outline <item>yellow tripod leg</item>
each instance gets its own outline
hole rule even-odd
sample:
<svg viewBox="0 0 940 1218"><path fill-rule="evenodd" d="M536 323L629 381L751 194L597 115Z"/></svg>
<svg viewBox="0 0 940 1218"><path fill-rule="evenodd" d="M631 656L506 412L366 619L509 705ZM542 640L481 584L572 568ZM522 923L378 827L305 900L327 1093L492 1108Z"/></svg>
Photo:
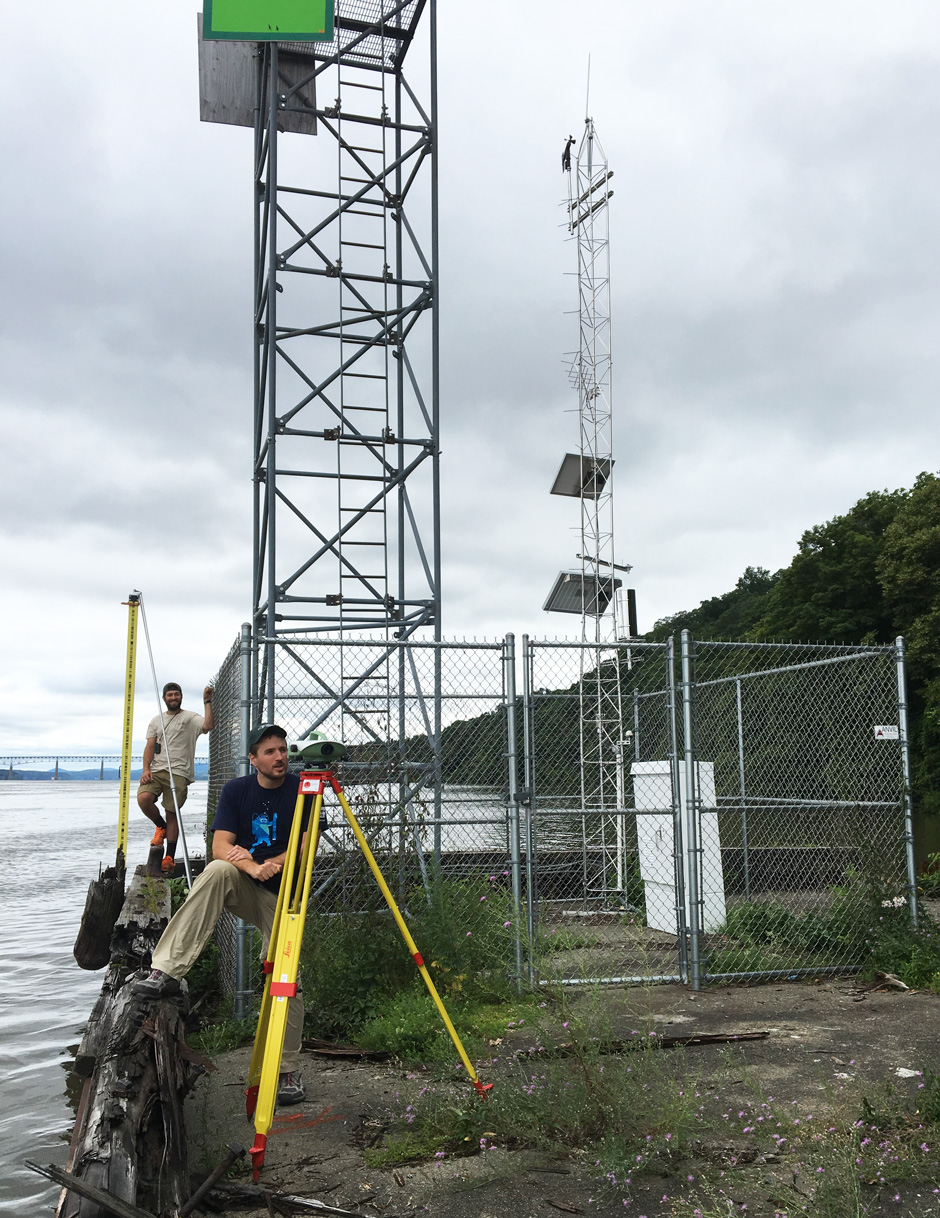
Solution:
<svg viewBox="0 0 940 1218"><path fill-rule="evenodd" d="M392 894L382 875L374 856L342 789L336 780L331 778L331 783L361 850L386 901L411 955L415 962L473 1085L484 1099L493 1084L483 1084L478 1077L451 1020Z"/></svg>
<svg viewBox="0 0 940 1218"><path fill-rule="evenodd" d="M285 904L278 927L277 943L273 955L269 952L273 969L266 979L267 1013L258 1079L256 1084L255 1141L250 1150L254 1181L258 1180L264 1163L267 1134L272 1126L290 1001L296 996L300 957L314 862L319 836L319 824L323 795L323 784L321 780L316 795L310 828L305 838L299 872L302 882L299 886L294 884L296 869L292 865L288 874L286 858L279 894L285 892ZM299 798L313 789L307 776L302 775Z"/></svg>
<svg viewBox="0 0 940 1218"><path fill-rule="evenodd" d="M304 795L299 787L294 813L277 900L275 912L264 965L264 988L249 1070L246 1094L246 1108L249 1119L253 1116L257 1102L258 1086L265 1049L271 1005L270 984L279 929L285 906L288 902L292 885L287 883L288 868L293 872L301 829Z"/></svg>

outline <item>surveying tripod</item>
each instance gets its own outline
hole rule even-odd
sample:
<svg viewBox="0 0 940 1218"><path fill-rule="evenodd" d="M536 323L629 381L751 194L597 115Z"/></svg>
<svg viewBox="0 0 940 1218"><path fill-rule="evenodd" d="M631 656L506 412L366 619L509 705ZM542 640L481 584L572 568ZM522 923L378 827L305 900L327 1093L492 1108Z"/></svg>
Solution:
<svg viewBox="0 0 940 1218"><path fill-rule="evenodd" d="M296 997L300 954L319 833L320 818L326 786L332 788L365 859L394 918L408 950L418 968L474 1087L483 1099L493 1084L483 1084L476 1074L438 992L340 784L330 770L302 771L296 805L283 867L274 920L264 967L264 990L250 1066L247 1092L247 1115L254 1118L256 1138L250 1152L255 1183L264 1165L267 1136L272 1124L290 1001ZM315 797L308 831L302 836L304 803L311 796Z"/></svg>

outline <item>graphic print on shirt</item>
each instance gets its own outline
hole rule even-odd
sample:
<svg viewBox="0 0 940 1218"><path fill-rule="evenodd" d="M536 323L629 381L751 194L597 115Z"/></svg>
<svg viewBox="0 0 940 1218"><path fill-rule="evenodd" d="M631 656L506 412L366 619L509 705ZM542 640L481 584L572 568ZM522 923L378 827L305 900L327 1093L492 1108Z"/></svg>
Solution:
<svg viewBox="0 0 940 1218"><path fill-rule="evenodd" d="M276 812L272 815L269 809L269 805L267 802L262 812L252 817L252 829L253 839L250 852L261 846L272 846L277 833L277 816Z"/></svg>

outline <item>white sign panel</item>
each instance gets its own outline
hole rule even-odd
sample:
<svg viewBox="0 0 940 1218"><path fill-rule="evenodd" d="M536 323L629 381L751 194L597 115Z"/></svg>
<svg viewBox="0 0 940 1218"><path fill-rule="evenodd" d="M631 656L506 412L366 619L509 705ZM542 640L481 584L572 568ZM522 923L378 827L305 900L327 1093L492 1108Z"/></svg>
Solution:
<svg viewBox="0 0 940 1218"><path fill-rule="evenodd" d="M899 725L874 725L875 739L895 740L899 739Z"/></svg>

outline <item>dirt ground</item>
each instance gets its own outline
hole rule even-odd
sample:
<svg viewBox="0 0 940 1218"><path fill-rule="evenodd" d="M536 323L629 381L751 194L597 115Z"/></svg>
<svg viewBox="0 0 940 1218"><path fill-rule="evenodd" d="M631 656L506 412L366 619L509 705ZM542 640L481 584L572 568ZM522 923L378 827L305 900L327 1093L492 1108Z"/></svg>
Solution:
<svg viewBox="0 0 940 1218"><path fill-rule="evenodd" d="M682 1206L689 1178L721 1172L722 1205L704 1212L768 1216L814 1213L812 1182L804 1182L788 1153L749 1155L740 1130L712 1126L687 1162L671 1164L669 1175L634 1173L628 1190L606 1188L599 1169L561 1144L548 1152L495 1147L474 1155L378 1170L365 1166L362 1147L371 1143L407 1073L400 1065L326 1060L305 1054L304 1073L308 1101L277 1116L269 1139L263 1185L364 1215L452 1215L456 1218L527 1218L563 1212L650 1218L696 1212ZM883 1082L891 1083L898 1098L915 1101L921 1070L940 1071L940 997L929 992L863 992L859 982L851 979L757 986L728 986L697 993L668 984L642 991L647 1016L663 1034L767 1032L766 1039L740 1042L734 1047L707 1045L679 1050L699 1073L700 1087L731 1109L762 1094L823 1126L830 1110L860 1111L861 1097ZM248 1048L217 1058L217 1071L200 1081L187 1106L191 1166L205 1169L221 1160L230 1141L251 1145L254 1127L245 1118L243 1089L249 1054ZM887 1171L885 1184L873 1184L852 1214L940 1215L940 1196L933 1191L940 1181L922 1179L895 1184ZM616 1032L636 1019L636 991L606 991ZM480 1074L500 1087L501 1063L525 1043L511 1032ZM268 1215L266 1207L244 1213ZM245 1168L235 1179L250 1179Z"/></svg>

